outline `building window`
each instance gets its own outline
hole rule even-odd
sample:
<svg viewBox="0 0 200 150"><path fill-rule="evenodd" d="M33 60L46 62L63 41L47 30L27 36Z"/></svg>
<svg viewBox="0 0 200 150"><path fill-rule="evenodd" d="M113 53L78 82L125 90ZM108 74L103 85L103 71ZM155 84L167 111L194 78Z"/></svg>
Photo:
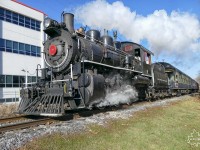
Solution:
<svg viewBox="0 0 200 150"><path fill-rule="evenodd" d="M26 17L25 18L25 27L30 28L30 18Z"/></svg>
<svg viewBox="0 0 200 150"><path fill-rule="evenodd" d="M6 102L12 102L12 98L6 98Z"/></svg>
<svg viewBox="0 0 200 150"><path fill-rule="evenodd" d="M11 102L18 102L19 100L19 98L15 98L17 97L13 98L2 98L0 99L0 103Z"/></svg>
<svg viewBox="0 0 200 150"><path fill-rule="evenodd" d="M30 76L28 76L28 83L31 83L32 81L32 77Z"/></svg>
<svg viewBox="0 0 200 150"><path fill-rule="evenodd" d="M32 82L36 82L36 77L32 77Z"/></svg>
<svg viewBox="0 0 200 150"><path fill-rule="evenodd" d="M30 55L30 50L31 52L30 48L30 45L26 44L25 45L25 51L26 55Z"/></svg>
<svg viewBox="0 0 200 150"><path fill-rule="evenodd" d="M13 53L18 53L19 47L19 43L14 41L13 42Z"/></svg>
<svg viewBox="0 0 200 150"><path fill-rule="evenodd" d="M20 54L24 54L24 50L25 46L24 48L24 43L19 43L19 52Z"/></svg>
<svg viewBox="0 0 200 150"><path fill-rule="evenodd" d="M24 19L24 16L20 15L19 16L19 24L20 26L24 26L24 21L25 23Z"/></svg>
<svg viewBox="0 0 200 150"><path fill-rule="evenodd" d="M36 21L32 19L31 20L31 29L34 29L35 31L36 27Z"/></svg>
<svg viewBox="0 0 200 150"><path fill-rule="evenodd" d="M17 18L19 18L17 13L13 13L12 17L12 21L13 23L18 25L19 19Z"/></svg>
<svg viewBox="0 0 200 150"><path fill-rule="evenodd" d="M25 83L25 77L24 76L20 76L20 87L24 85L23 84Z"/></svg>
<svg viewBox="0 0 200 150"><path fill-rule="evenodd" d="M12 87L13 80L13 76L11 75L6 75L6 87Z"/></svg>
<svg viewBox="0 0 200 150"><path fill-rule="evenodd" d="M13 87L19 87L19 76L13 76Z"/></svg>
<svg viewBox="0 0 200 150"><path fill-rule="evenodd" d="M0 75L0 88L5 88L18 87L22 87L25 83L25 76L9 75ZM28 80L27 83L32 83L36 82L36 77L34 76L28 76Z"/></svg>
<svg viewBox="0 0 200 150"><path fill-rule="evenodd" d="M41 22L37 21L36 22L36 30L39 31L40 31L40 28L41 24L40 26Z"/></svg>
<svg viewBox="0 0 200 150"><path fill-rule="evenodd" d="M23 15L7 10L0 7L0 20L2 20L18 25L28 28L38 31L40 31L41 27L41 22L34 19L32 19Z"/></svg>
<svg viewBox="0 0 200 150"><path fill-rule="evenodd" d="M5 40L0 38L0 51L5 51Z"/></svg>
<svg viewBox="0 0 200 150"><path fill-rule="evenodd" d="M41 48L37 46L27 44L14 41L2 39L0 37L0 51L5 51L6 48L6 52L10 52L22 54L29 55L29 56L31 55L32 56L41 57Z"/></svg>
<svg viewBox="0 0 200 150"><path fill-rule="evenodd" d="M32 56L36 56L36 51L37 53L36 49L36 46L33 46L32 44L31 49L31 54Z"/></svg>
<svg viewBox="0 0 200 150"><path fill-rule="evenodd" d="M6 51L8 52L12 52L12 41L8 40L6 40Z"/></svg>
<svg viewBox="0 0 200 150"><path fill-rule="evenodd" d="M12 16L11 18L12 14L11 11L7 10L6 11L6 20L7 22L11 22L11 20Z"/></svg>
<svg viewBox="0 0 200 150"><path fill-rule="evenodd" d="M0 103L4 103L5 101L5 99L1 98L0 101Z"/></svg>
<svg viewBox="0 0 200 150"><path fill-rule="evenodd" d="M37 56L40 57L41 55L41 48L39 47L37 47Z"/></svg>
<svg viewBox="0 0 200 150"><path fill-rule="evenodd" d="M0 75L0 87L5 87L5 75Z"/></svg>
<svg viewBox="0 0 200 150"><path fill-rule="evenodd" d="M4 20L4 9L0 8L0 20Z"/></svg>

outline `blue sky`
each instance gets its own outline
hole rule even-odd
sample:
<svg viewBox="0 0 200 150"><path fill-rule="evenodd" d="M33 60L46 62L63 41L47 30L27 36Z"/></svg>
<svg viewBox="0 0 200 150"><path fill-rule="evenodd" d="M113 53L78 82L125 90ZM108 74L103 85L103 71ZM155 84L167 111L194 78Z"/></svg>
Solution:
<svg viewBox="0 0 200 150"><path fill-rule="evenodd" d="M130 11L134 11L135 12L139 15L145 16L145 17L151 14L156 10L165 10L169 15L172 11L183 12L188 12L188 13L196 15L199 20L200 20L200 0L161 0L149 0L151 1L143 0L125 0L121 1L125 6L130 8ZM56 19L54 20L60 21L60 15L63 10L73 12L75 8L79 7L87 3L91 2L91 0L61 0L57 1L37 0L39 1L33 0L17 0L19 1L44 12L51 18ZM159 57L154 57L154 61L164 61L172 63L174 65L187 74L194 78L195 78L200 70L200 50L193 54L193 59L194 57L195 61L186 61L187 58L177 57L179 58L173 56L171 57L164 54L159 55ZM148 42L142 42L142 44L148 48ZM107 0L108 3L112 3L116 1L113 0ZM122 35L121 39L124 39ZM178 59L177 63L175 61ZM78 25L80 24L76 24L76 26Z"/></svg>

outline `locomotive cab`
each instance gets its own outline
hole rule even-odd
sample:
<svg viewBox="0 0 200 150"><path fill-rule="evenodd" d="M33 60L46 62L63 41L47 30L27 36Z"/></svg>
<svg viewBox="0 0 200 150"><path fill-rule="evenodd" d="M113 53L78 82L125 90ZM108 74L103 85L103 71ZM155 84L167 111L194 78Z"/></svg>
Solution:
<svg viewBox="0 0 200 150"><path fill-rule="evenodd" d="M142 46L136 43L132 42L122 42L122 50L127 53L131 55L132 55L133 59L133 62L132 63L135 70L138 71L142 72L144 75L151 76L151 55L153 55L153 53Z"/></svg>

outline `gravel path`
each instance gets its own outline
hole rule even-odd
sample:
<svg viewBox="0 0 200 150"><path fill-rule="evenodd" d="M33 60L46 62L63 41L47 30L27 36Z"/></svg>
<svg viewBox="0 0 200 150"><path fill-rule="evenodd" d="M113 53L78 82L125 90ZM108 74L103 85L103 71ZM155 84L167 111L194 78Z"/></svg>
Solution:
<svg viewBox="0 0 200 150"><path fill-rule="evenodd" d="M52 125L43 125L33 128L20 130L18 131L13 131L7 132L3 134L0 134L0 149L3 150L11 150L16 149L36 138L47 134L56 133L54 132L67 134L79 133L88 130L87 126L90 124L106 125L107 121L111 120L112 119L126 119L133 115L136 112L147 109L148 108L160 106L165 106L171 103L172 102L188 100L191 97L187 96L182 96L184 97L178 97L152 102L148 102L141 104L134 105L126 109L97 114L96 114L92 116L81 118L64 122L57 123Z"/></svg>

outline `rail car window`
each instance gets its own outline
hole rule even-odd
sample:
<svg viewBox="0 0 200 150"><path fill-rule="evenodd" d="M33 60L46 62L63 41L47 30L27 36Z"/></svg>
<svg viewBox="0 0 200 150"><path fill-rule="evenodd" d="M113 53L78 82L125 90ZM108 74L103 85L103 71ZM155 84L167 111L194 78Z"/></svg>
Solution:
<svg viewBox="0 0 200 150"><path fill-rule="evenodd" d="M145 52L144 53L144 60L146 63L147 64L151 64L151 55L149 53Z"/></svg>
<svg viewBox="0 0 200 150"><path fill-rule="evenodd" d="M135 49L135 59L142 61L141 60L140 49Z"/></svg>
<svg viewBox="0 0 200 150"><path fill-rule="evenodd" d="M23 15L17 13L12 11L8 10L5 9L0 7L0 20L2 20L18 25L31 29L35 30L36 31L40 31L41 27L41 22L34 19L32 19Z"/></svg>

